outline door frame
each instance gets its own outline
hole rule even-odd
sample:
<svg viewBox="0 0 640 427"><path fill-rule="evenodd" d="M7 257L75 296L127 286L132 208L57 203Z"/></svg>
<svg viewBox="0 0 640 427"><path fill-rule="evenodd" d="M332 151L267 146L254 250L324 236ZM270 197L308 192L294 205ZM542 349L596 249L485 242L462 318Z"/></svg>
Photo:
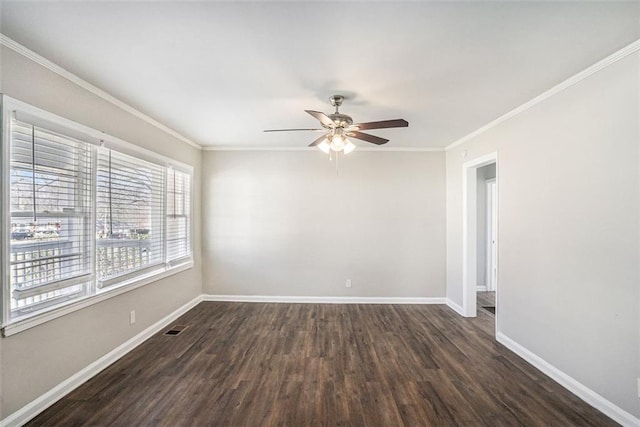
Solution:
<svg viewBox="0 0 640 427"><path fill-rule="evenodd" d="M462 291L463 296L462 307L463 317L477 317L477 211L478 207L477 196L477 169L490 164L496 163L496 197L500 191L498 186L499 178L498 153L494 152L463 163L462 168L463 187L462 192L463 198L462 257ZM496 331L498 320L497 288L496 290ZM499 227L499 220L496 229L496 235ZM498 266L498 256L495 261ZM498 242L496 241L496 253Z"/></svg>

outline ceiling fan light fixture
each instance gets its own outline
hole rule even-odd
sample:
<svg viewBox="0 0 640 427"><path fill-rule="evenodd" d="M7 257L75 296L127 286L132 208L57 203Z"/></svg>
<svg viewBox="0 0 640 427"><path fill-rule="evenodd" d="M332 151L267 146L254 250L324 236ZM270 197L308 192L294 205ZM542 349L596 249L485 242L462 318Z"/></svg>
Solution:
<svg viewBox="0 0 640 427"><path fill-rule="evenodd" d="M326 154L329 154L331 147L329 143L327 138L325 138L321 143L317 145L318 149L319 149Z"/></svg>
<svg viewBox="0 0 640 427"><path fill-rule="evenodd" d="M345 146L348 141L347 138L339 134L335 134L331 139L331 149L334 151L338 152L343 150Z"/></svg>
<svg viewBox="0 0 640 427"><path fill-rule="evenodd" d="M320 111L308 110L303 110L320 122L321 128L305 129L268 129L263 132L305 131L320 131L325 133L312 142L308 147L316 147L326 154L332 159L332 153L336 153L336 161L339 153L348 154L354 150L357 146L350 141L347 137L353 138L373 144L378 145L386 144L390 140L366 133L360 131L363 130L382 129L406 127L410 124L405 119L395 119L369 122L353 123L353 119L349 116L338 111L344 99L343 95L333 95L330 99L331 105L335 107L335 112L328 115Z"/></svg>
<svg viewBox="0 0 640 427"><path fill-rule="evenodd" d="M343 150L344 152L344 154L348 154L353 151L356 147L356 145L351 142L352 141L347 140L347 144L345 145Z"/></svg>

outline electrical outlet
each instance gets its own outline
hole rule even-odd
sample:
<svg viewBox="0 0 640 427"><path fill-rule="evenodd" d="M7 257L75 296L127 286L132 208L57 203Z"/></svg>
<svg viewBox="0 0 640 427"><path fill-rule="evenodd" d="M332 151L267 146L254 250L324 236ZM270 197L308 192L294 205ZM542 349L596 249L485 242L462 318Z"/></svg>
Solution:
<svg viewBox="0 0 640 427"><path fill-rule="evenodd" d="M346 288L351 288L352 286L352 281L351 279L347 279L346 282Z"/></svg>
<svg viewBox="0 0 640 427"><path fill-rule="evenodd" d="M136 320L136 315L135 310L131 310L130 313L130 325L131 325L135 324Z"/></svg>

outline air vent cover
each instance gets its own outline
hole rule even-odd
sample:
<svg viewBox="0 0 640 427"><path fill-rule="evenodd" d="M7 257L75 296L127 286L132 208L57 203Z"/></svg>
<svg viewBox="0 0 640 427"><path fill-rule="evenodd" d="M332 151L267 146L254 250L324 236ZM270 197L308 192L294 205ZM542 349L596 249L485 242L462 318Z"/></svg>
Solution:
<svg viewBox="0 0 640 427"><path fill-rule="evenodd" d="M176 325L164 333L164 335L175 336L179 335L179 334L185 330L188 326L182 325Z"/></svg>

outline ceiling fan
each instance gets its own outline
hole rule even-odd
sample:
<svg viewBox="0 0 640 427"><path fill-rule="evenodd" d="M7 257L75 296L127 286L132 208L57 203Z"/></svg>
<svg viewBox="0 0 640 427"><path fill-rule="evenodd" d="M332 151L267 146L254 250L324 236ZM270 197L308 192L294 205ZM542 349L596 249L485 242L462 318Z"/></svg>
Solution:
<svg viewBox="0 0 640 427"><path fill-rule="evenodd" d="M378 145L386 144L389 140L366 133L360 131L364 130L403 127L408 127L408 122L403 119L398 119L361 123L354 124L352 118L345 114L339 113L339 108L344 100L344 96L340 95L334 95L329 98L331 105L335 107L335 113L327 115L321 112L310 110L304 111L320 121L322 128L298 129L272 129L264 130L264 132L305 131L322 131L324 134L311 143L310 147L317 147L325 153L340 152L347 154L354 150L356 147L347 137L354 138Z"/></svg>

